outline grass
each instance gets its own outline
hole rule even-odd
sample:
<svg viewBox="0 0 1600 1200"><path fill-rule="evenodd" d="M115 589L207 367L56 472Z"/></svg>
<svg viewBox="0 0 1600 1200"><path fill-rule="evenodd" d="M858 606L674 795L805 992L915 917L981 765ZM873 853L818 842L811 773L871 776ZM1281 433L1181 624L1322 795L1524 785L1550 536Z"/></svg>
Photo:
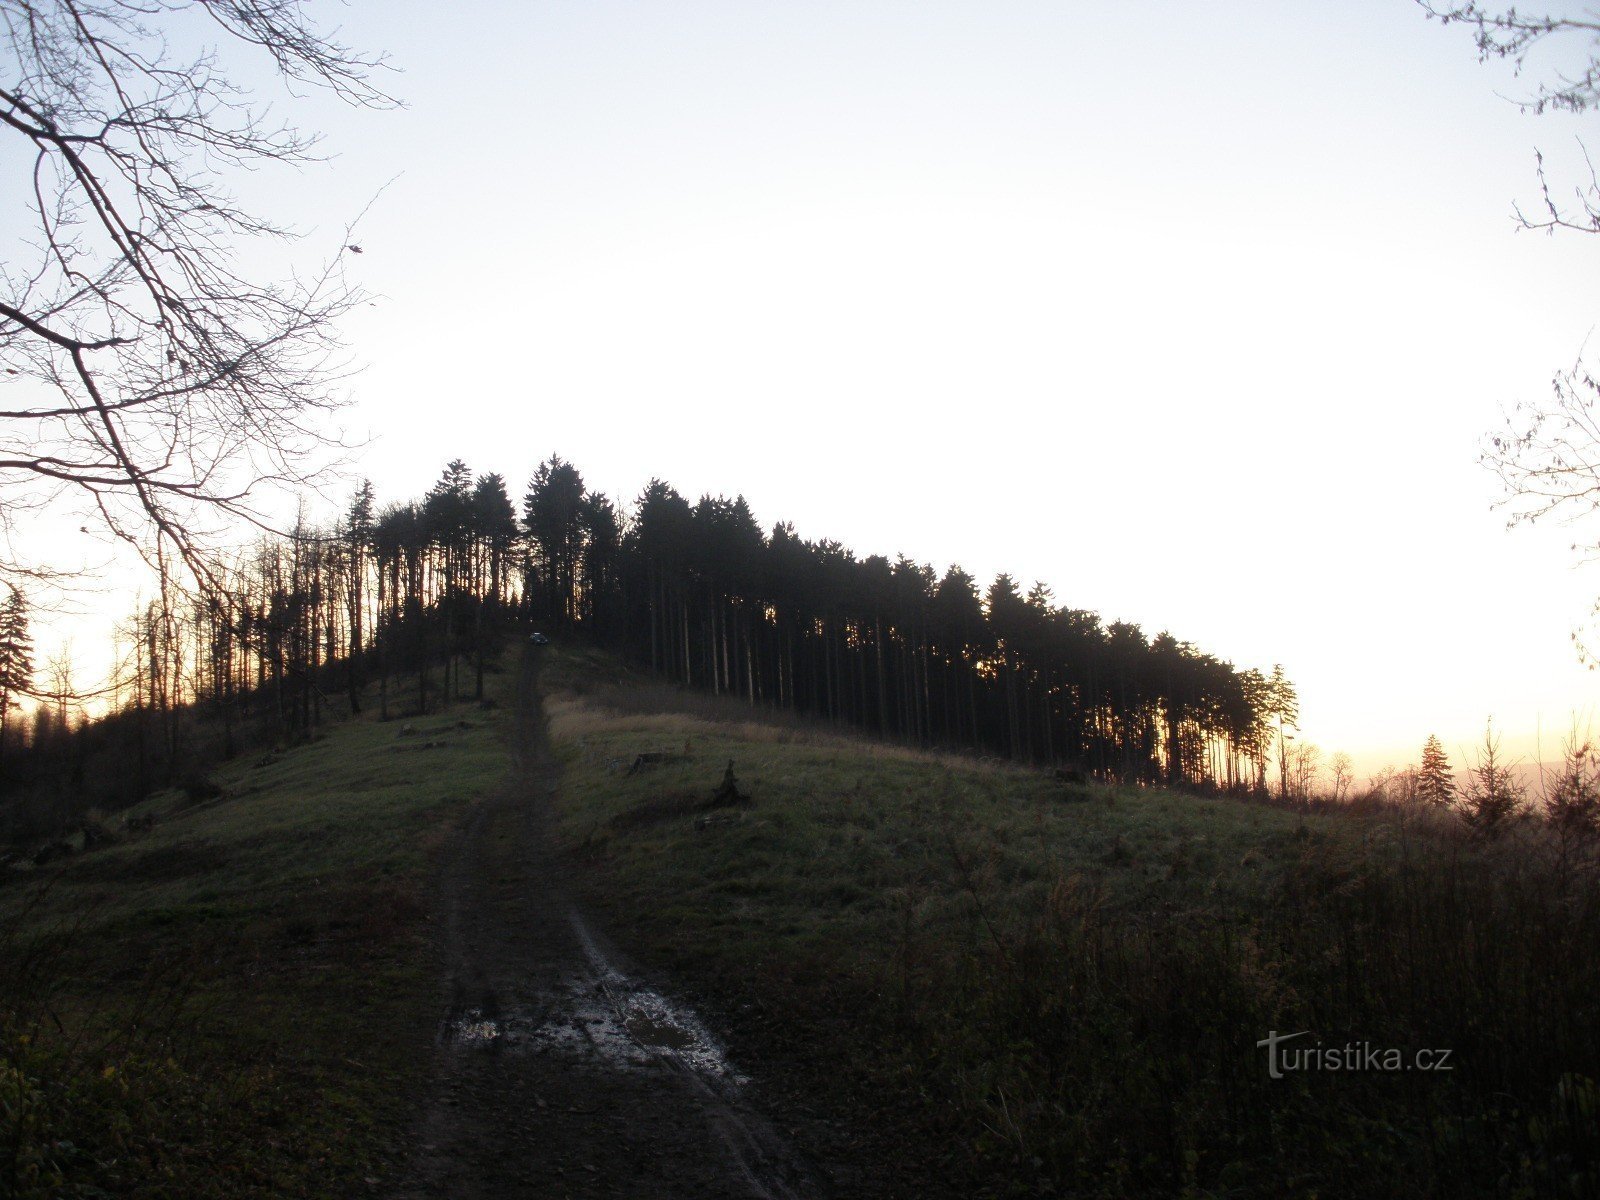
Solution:
<svg viewBox="0 0 1600 1200"><path fill-rule="evenodd" d="M627 682L608 663L573 659L554 674L549 727L566 766L558 828L613 928L651 960L689 980L733 1022L736 1052L818 1096L866 1157L893 1156L888 1194L1281 1196L1582 1195L1600 1193L1600 906L1593 881L1480 846L1419 816L1303 815L1260 805L1162 792L1067 787L1035 770L935 756L837 735L792 719L765 725L743 707ZM1272 1031L1312 1031L1302 1043L1452 1050L1451 1073L1307 1071L1274 1081L1257 1041ZM752 802L712 813L705 807L729 759ZM661 760L629 770L648 751Z"/></svg>
<svg viewBox="0 0 1600 1200"><path fill-rule="evenodd" d="M787 951L795 941L829 944L881 929L885 915L911 913L916 926L965 944L988 941L981 906L962 880L960 864L983 881L982 897L1001 901L993 919L1006 921L1041 904L1064 875L1098 888L1104 904L1130 914L1197 909L1261 893L1294 845L1339 834L1337 818L1302 819L1284 812L1151 792L1065 788L1037 772L920 755L910 750L749 722L720 724L692 716L611 713L579 700L557 699L549 705L551 731L567 764L561 829L571 845L608 863L636 902L670 896L669 907L651 919L670 925L680 909L711 925L712 938L685 942L684 953L714 942L718 926L743 927L741 900L761 903L763 921L755 933ZM690 812L711 795L728 760L755 801L749 810L709 833L696 830ZM666 751L672 759L629 775L626 768L643 751Z"/></svg>
<svg viewBox="0 0 1600 1200"><path fill-rule="evenodd" d="M1553 863L1412 814L1320 815L1156 791L1072 787L1018 766L918 753L631 679L607 657L561 650L545 666L551 732L566 770L555 824L588 899L624 943L708 1000L783 1120L847 1173L847 1195L1584 1196L1600 1188L1600 892L1583 855ZM386 723L363 716L304 746L239 761L218 773L222 796L197 804L163 793L130 814L156 818L148 829L0 886L0 1195L85 1197L354 1196L378 1191L402 1132L438 1001L425 910L439 851L470 805L503 779L511 676L489 677L499 705ZM1305 1043L1451 1050L1451 1073L1303 1071L1273 1080L1258 1041L1272 1031L1309 1031ZM710 807L730 759L749 803Z"/></svg>
<svg viewBox="0 0 1600 1200"><path fill-rule="evenodd" d="M127 815L155 818L149 829L34 872L8 872L0 885L0 952L10 967L0 991L0 1192L22 1196L345 1196L373 1192L380 1182L418 1080L415 1046L427 1043L437 1003L437 968L427 937L426 909L438 850L469 805L499 784L507 768L502 728L512 691L510 675L490 675L495 709L463 703L433 715L383 723L370 714L331 727L311 744L242 758L215 773L223 795L192 805L177 791L155 795Z"/></svg>

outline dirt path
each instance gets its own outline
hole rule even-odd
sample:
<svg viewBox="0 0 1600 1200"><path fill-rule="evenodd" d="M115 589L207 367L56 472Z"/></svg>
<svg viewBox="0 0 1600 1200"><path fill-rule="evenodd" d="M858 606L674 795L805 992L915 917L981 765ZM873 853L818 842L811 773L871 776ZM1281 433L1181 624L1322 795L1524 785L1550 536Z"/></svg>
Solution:
<svg viewBox="0 0 1600 1200"><path fill-rule="evenodd" d="M546 807L560 777L545 736L538 692L539 650L529 646L519 677L513 777L507 788L475 810L444 875L440 912L449 967L445 1013L437 1040L433 1086L415 1130L413 1155L395 1200L542 1197L739 1198L798 1200L823 1194L816 1178L750 1106L745 1083L725 1058L720 1045L694 1014L645 982L570 902L545 832Z"/></svg>

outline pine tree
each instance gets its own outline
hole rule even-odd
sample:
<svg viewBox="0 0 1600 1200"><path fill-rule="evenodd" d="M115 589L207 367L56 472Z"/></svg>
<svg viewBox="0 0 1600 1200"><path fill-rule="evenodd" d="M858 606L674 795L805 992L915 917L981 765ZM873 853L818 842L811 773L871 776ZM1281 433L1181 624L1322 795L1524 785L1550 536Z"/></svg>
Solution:
<svg viewBox="0 0 1600 1200"><path fill-rule="evenodd" d="M557 625L568 626L577 621L583 542L583 503L586 490L582 476L571 464L554 455L538 467L528 486L523 503L523 520L543 594L543 616Z"/></svg>
<svg viewBox="0 0 1600 1200"><path fill-rule="evenodd" d="M1477 765L1471 770L1462 794L1464 820L1486 838L1496 836L1508 822L1518 815L1525 803L1525 789L1514 778L1500 751L1500 742L1490 726L1486 730Z"/></svg>
<svg viewBox="0 0 1600 1200"><path fill-rule="evenodd" d="M1425 744L1422 754L1416 796L1422 801L1441 806L1450 805L1457 791L1449 761L1437 736L1431 734Z"/></svg>
<svg viewBox="0 0 1600 1200"><path fill-rule="evenodd" d="M28 628L27 604L22 594L16 587L11 587L7 599L0 607L0 755L2 755L8 731L9 717L19 695L25 694L31 689L33 673L32 646Z"/></svg>
<svg viewBox="0 0 1600 1200"><path fill-rule="evenodd" d="M1545 791L1544 808L1548 820L1563 836L1576 835L1591 837L1600 831L1600 754L1589 741L1580 739L1575 729L1563 746L1563 766Z"/></svg>
<svg viewBox="0 0 1600 1200"><path fill-rule="evenodd" d="M1288 742L1293 738L1285 730L1292 728L1298 731L1298 697L1297 690L1287 676L1281 664L1275 664L1267 684L1267 699L1270 715L1277 720L1278 749L1277 754L1280 776L1280 798L1290 795Z"/></svg>
<svg viewBox="0 0 1600 1200"><path fill-rule="evenodd" d="M370 480L363 480L346 511L342 532L347 578L344 592L348 625L348 637L346 649L346 679L351 713L361 712L360 695L363 683L362 664L366 649L365 610L365 590L368 556L373 537L375 496Z"/></svg>

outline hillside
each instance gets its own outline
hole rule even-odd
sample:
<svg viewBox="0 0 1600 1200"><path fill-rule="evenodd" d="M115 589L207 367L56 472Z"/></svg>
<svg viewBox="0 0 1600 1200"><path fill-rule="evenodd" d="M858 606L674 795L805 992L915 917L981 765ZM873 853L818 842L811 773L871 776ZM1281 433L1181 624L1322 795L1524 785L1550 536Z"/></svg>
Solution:
<svg viewBox="0 0 1600 1200"><path fill-rule="evenodd" d="M1579 861L1468 840L1458 826L1417 813L1306 815L1255 802L1077 783L1004 761L931 754L647 680L604 654L555 645L487 674L488 700L385 723L367 715L217 771L213 797L152 796L102 845L34 870L5 869L0 894L5 959L0 1174L19 1196L609 1195L651 1178L661 1195L1003 1196L1015 1194L1273 1196L1587 1195L1596 1192L1600 905ZM729 1083L696 1083L673 1048L686 1029L726 1050ZM1327 1053L1275 1074L1261 1041L1277 1031ZM1347 1044L1403 1054L1402 1070L1328 1063ZM1444 1050L1447 1070L1417 1070L1417 1052Z"/></svg>
<svg viewBox="0 0 1600 1200"><path fill-rule="evenodd" d="M384 723L370 715L337 724L312 743L249 754L215 772L216 796L195 802L176 790L158 794L109 824L115 842L33 870L0 870L0 1033L0 1191L33 1196L277 1196L374 1194L423 1080L437 1019L437 957L428 923L440 850L456 823L504 777L508 677L489 676L495 709L464 703L432 715Z"/></svg>
<svg viewBox="0 0 1600 1200"><path fill-rule="evenodd" d="M635 950L687 980L727 1019L739 1063L787 1092L785 1118L840 1165L851 1195L979 1194L1452 1195L1495 1194L1509 1180L1528 1194L1584 1194L1596 1186L1592 1108L1600 1047L1593 1011L1600 918L1590 884L1531 865L1531 856L1475 846L1426 814L1304 816L1262 804L1149 790L1067 785L1049 774L1004 763L928 755L783 717L766 724L744 706L623 679L607 660L573 661L547 703L551 735L565 764L558 825L566 848L588 867L586 897ZM1301 1041L1331 1050L1353 1043L1403 1053L1405 1070L1321 1068L1274 1080L1261 1040L1273 1032L1308 1031ZM729 762L749 802L714 808L712 800ZM1417 1070L1416 1051L1448 1049L1447 1070Z"/></svg>

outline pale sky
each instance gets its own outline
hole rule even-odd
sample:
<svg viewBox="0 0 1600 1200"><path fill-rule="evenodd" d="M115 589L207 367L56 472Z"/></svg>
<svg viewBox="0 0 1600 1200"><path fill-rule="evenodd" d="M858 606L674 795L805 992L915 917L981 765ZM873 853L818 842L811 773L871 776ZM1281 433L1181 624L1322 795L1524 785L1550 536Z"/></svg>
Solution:
<svg viewBox="0 0 1600 1200"><path fill-rule="evenodd" d="M1413 760L1430 731L1457 752L1494 716L1513 752L1530 756L1541 724L1547 758L1573 713L1594 714L1597 677L1580 668L1568 637L1600 592L1600 569L1575 570L1569 528L1505 531L1494 479L1475 463L1480 438L1516 400L1542 400L1600 321L1600 239L1515 234L1510 205L1534 199L1534 145L1564 180L1581 160L1576 138L1600 118L1525 117L1503 97L1526 89L1501 68L1480 66L1466 31L1429 23L1409 0L1309 4L845 3L354 3L328 11L354 45L391 52L404 112L351 114L316 100L284 111L327 133L333 166L241 188L273 213L313 230L312 257L391 179L359 231L358 277L381 299L347 327L365 372L352 382L348 428L377 439L358 465L388 500L419 494L452 456L522 486L538 461L557 451L599 488L628 500L655 474L686 493L745 493L759 517L855 548L1051 583L1060 602L1173 633L1242 666L1284 664L1301 691L1304 738L1354 755L1362 771Z"/></svg>

